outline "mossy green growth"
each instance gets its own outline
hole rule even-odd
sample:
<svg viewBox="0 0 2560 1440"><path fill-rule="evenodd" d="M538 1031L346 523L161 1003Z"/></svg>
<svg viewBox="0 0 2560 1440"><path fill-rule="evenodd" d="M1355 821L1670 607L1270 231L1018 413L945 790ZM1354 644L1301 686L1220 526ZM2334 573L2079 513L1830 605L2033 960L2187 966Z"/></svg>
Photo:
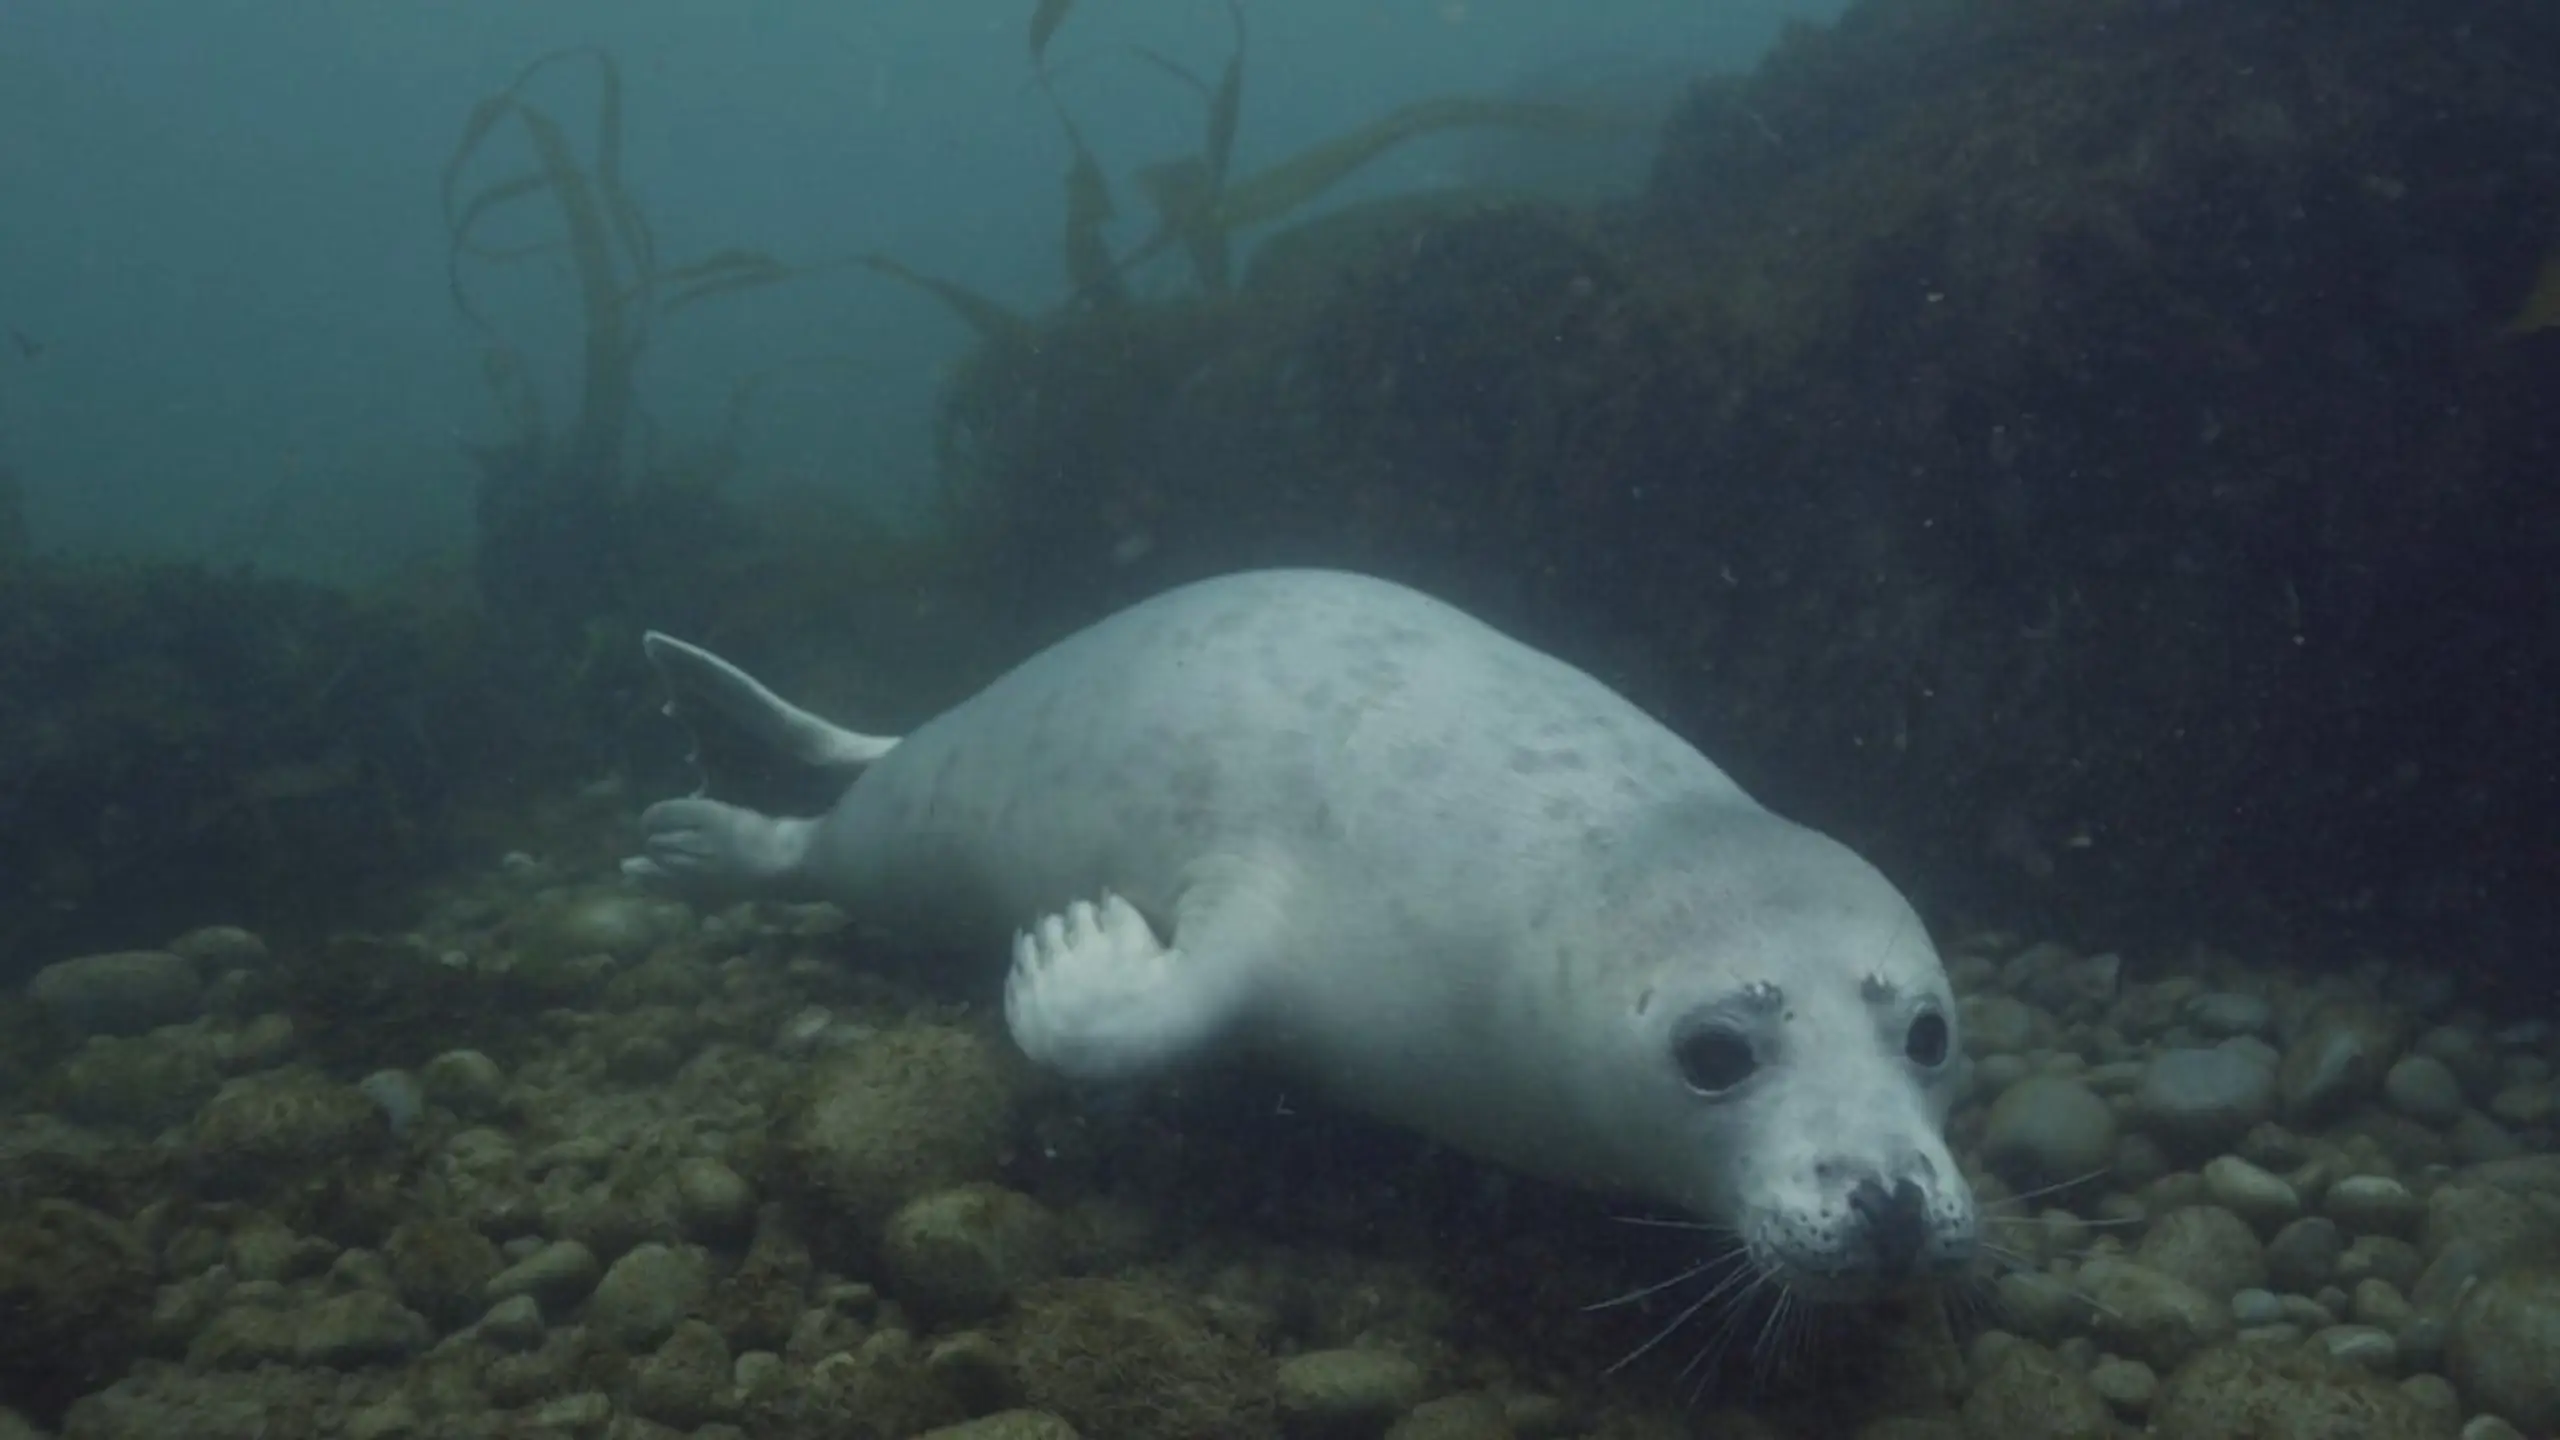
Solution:
<svg viewBox="0 0 2560 1440"><path fill-rule="evenodd" d="M0 1374L0 1404L22 1409L42 1425L55 1425L70 1402L117 1379L142 1347L153 1297L153 1273L149 1254L127 1227L107 1215L64 1201L48 1199L0 1212Z"/></svg>
<svg viewBox="0 0 2560 1440"><path fill-rule="evenodd" d="M196 1120L195 1155L206 1182L222 1192L249 1193L336 1168L383 1148L389 1130L377 1107L354 1089L307 1069L290 1069L245 1077L227 1083L203 1108Z"/></svg>
<svg viewBox="0 0 2560 1440"><path fill-rule="evenodd" d="M1277 1434L1273 1368L1269 1358L1216 1326L1197 1298L1169 1286L1139 1281L1071 1279L1040 1286L1022 1298L1013 1328L1015 1362L1024 1398L1032 1407L1064 1417L1082 1434L1126 1440L1261 1440Z"/></svg>
<svg viewBox="0 0 2560 1440"><path fill-rule="evenodd" d="M72 1053L51 1073L39 1092L40 1100L81 1124L149 1132L185 1119L214 1092L221 1079L208 1047L198 1036L173 1033L125 1038L99 1037Z"/></svg>
<svg viewBox="0 0 2560 1440"><path fill-rule="evenodd" d="M1011 1136L1014 1098L1013 1065L978 1033L939 1025L910 1025L882 1033L852 1052L817 1066L791 1102L775 1158L781 1189L799 1198L802 1223L814 1245L839 1252L867 1253L880 1227L902 1204L924 1193L994 1177Z"/></svg>

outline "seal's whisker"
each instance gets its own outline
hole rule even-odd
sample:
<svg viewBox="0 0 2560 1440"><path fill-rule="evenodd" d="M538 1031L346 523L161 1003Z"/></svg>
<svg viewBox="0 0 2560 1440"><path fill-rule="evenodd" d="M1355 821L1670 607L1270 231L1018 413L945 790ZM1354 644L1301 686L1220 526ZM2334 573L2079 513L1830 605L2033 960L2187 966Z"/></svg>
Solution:
<svg viewBox="0 0 2560 1440"><path fill-rule="evenodd" d="M1648 1284L1608 1299L1583 1305L1582 1312L1589 1313L1616 1308L1639 1301L1682 1284L1719 1266L1732 1263L1743 1251L1738 1247L1709 1257L1665 1279Z"/></svg>
<svg viewBox="0 0 2560 1440"><path fill-rule="evenodd" d="M2111 1166L2101 1166L2071 1177L2010 1195L1985 1209L1992 1210L2066 1192L2100 1178L2109 1173Z"/></svg>
<svg viewBox="0 0 2560 1440"><path fill-rule="evenodd" d="M2017 1214L2005 1215L1992 1212L1982 1212L1980 1218L1987 1223L2018 1227L2064 1224L2075 1228L2096 1229L2124 1228L2143 1224L2142 1218L2126 1216L2088 1217L2057 1210L2049 1210L2032 1214Z"/></svg>
<svg viewBox="0 0 2560 1440"><path fill-rule="evenodd" d="M1747 1296L1770 1276L1756 1265L1742 1265L1717 1281L1644 1342L1605 1370L1603 1374L1615 1374L1657 1348L1702 1311L1734 1291L1737 1283L1743 1286L1735 1301Z"/></svg>
<svg viewBox="0 0 2560 1440"><path fill-rule="evenodd" d="M1675 1382L1688 1380L1695 1374L1698 1378L1688 1394L1692 1402L1718 1367L1723 1356L1739 1332L1741 1322L1749 1314L1751 1301L1770 1283L1779 1283L1773 1272L1756 1269L1749 1275L1749 1283L1733 1296L1705 1344L1698 1349L1675 1375Z"/></svg>
<svg viewBox="0 0 2560 1440"><path fill-rule="evenodd" d="M1725 1231L1728 1227L1708 1222L1685 1218L1615 1214L1608 1217L1612 1222L1643 1228L1655 1228L1688 1231Z"/></svg>

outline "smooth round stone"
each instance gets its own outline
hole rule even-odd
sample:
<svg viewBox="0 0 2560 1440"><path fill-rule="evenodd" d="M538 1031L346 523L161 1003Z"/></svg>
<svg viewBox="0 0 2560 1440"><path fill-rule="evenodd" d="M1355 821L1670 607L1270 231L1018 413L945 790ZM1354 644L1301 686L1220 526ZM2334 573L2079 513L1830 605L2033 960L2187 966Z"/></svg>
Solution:
<svg viewBox="0 0 2560 1440"><path fill-rule="evenodd" d="M501 1114L506 1108L506 1076L496 1062L480 1051L464 1049L444 1052L429 1060L420 1073L428 1100L446 1107L467 1120L485 1119Z"/></svg>
<svg viewBox="0 0 2560 1440"><path fill-rule="evenodd" d="M2331 1325L2315 1333L2311 1341L2335 1358L2375 1373L2387 1375L2396 1372L2399 1364L2399 1347L2390 1333L2373 1326L2358 1324Z"/></svg>
<svg viewBox="0 0 2560 1440"><path fill-rule="evenodd" d="M2140 1362L2107 1355L2096 1362L2087 1373L2090 1386L2112 1408L2123 1414L2139 1415L2148 1411L2157 1398L2159 1382L2156 1372Z"/></svg>
<svg viewBox="0 0 2560 1440"><path fill-rule="evenodd" d="M2489 1113L2506 1126L2528 1129L2550 1126L2560 1115L2560 1091L2545 1080L2510 1085L2498 1091L2488 1103Z"/></svg>
<svg viewBox="0 0 2560 1440"><path fill-rule="evenodd" d="M2356 1175L2343 1178L2330 1187L2323 1202L2323 1211L2351 1235L2405 1235L2415 1230L2422 1208L2414 1195L2396 1179L2373 1175Z"/></svg>
<svg viewBox="0 0 2560 1440"><path fill-rule="evenodd" d="M2208 1194L2214 1202L2240 1216L2261 1232L2273 1231L2299 1217L2303 1209L2300 1196L2288 1181L2241 1157L2225 1155L2208 1162L2202 1172Z"/></svg>
<svg viewBox="0 0 2560 1440"><path fill-rule="evenodd" d="M2440 1127L2450 1125L2465 1109L2462 1088L2454 1072L2443 1062L2427 1054L2410 1054L2397 1061L2385 1075L2384 1096L2393 1109L2423 1123Z"/></svg>
<svg viewBox="0 0 2560 1440"><path fill-rule="evenodd" d="M677 1220L687 1233L705 1239L731 1238L751 1230L756 1220L757 1196L753 1186L728 1165L715 1158L697 1157L679 1163L674 1176Z"/></svg>
<svg viewBox="0 0 2560 1440"><path fill-rule="evenodd" d="M2022 1052L2032 1045L2038 1029L2036 1013L2032 1007L2012 997L1998 994L1969 996L1963 1003L1964 1032L1967 1049L1978 1056Z"/></svg>
<svg viewBox="0 0 2560 1440"><path fill-rule="evenodd" d="M2536 1434L2560 1428L2560 1266L2522 1266L2489 1277L2471 1289L2454 1315L2447 1347L2447 1369L2467 1401Z"/></svg>
<svg viewBox="0 0 2560 1440"><path fill-rule="evenodd" d="M2395 1058L2396 1038L2394 1018L2375 1007L2361 1003L2337 1002L2323 1005L2311 1015L2285 1052L2277 1076L2283 1113L2291 1124L2314 1124L2330 1119L2373 1095Z"/></svg>
<svg viewBox="0 0 2560 1440"><path fill-rule="evenodd" d="M2291 1222L2278 1231L2265 1250L2271 1283L2283 1289L2308 1293L2328 1283L2336 1271L2347 1242L2336 1222L2324 1216L2310 1216Z"/></svg>
<svg viewBox="0 0 2560 1440"><path fill-rule="evenodd" d="M2171 1148L2190 1153L2210 1153L2226 1149L2254 1127L2272 1117L2277 1099L2274 1069L2237 1047L2167 1049L2146 1065L2137 1093L2136 1105L2148 1129Z"/></svg>
<svg viewBox="0 0 2560 1440"><path fill-rule="evenodd" d="M2349 1312L2358 1323L2376 1327L2396 1333L2415 1318L2416 1313L2407 1298L2394 1286L2380 1277L2368 1277L2357 1282L2352 1295Z"/></svg>
<svg viewBox="0 0 2560 1440"><path fill-rule="evenodd" d="M2032 1188L2081 1180L2103 1172L2111 1162L2118 1140L2113 1107L2077 1080L2038 1074L2011 1085L1993 1104L1986 1119L1982 1143L1984 1161L2009 1180Z"/></svg>
<svg viewBox="0 0 2560 1440"><path fill-rule="evenodd" d="M90 955L53 963L41 969L27 987L27 993L61 1026L84 1035L133 1036L166 1025L193 1019L199 1012L202 993L194 964L168 951L125 951Z"/></svg>
<svg viewBox="0 0 2560 1440"><path fill-rule="evenodd" d="M1380 1350L1338 1349L1302 1353L1279 1362L1274 1377L1277 1404L1281 1414L1306 1429L1349 1431L1364 1428L1377 1432L1426 1397L1428 1378L1419 1365L1400 1355Z"/></svg>
<svg viewBox="0 0 2560 1440"><path fill-rule="evenodd" d="M2230 1306L2234 1323L2245 1328L2255 1328L2281 1323L2286 1319L2286 1310L2281 1297L2263 1288L2248 1288L2237 1292L2231 1297Z"/></svg>
<svg viewBox="0 0 2560 1440"><path fill-rule="evenodd" d="M2273 1007L2261 997L2238 992L2220 991L2193 996L2185 1006L2186 1018L2200 1030L2217 1038L2262 1034L2273 1027Z"/></svg>

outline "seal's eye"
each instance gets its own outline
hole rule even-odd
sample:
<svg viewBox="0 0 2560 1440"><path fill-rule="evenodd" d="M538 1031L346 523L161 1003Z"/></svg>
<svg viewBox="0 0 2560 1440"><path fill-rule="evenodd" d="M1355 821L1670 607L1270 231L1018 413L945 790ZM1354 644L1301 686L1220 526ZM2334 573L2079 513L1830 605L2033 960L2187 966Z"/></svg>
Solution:
<svg viewBox="0 0 2560 1440"><path fill-rule="evenodd" d="M1944 1016L1934 1011L1921 1013L1912 1022L1906 1034L1906 1055L1914 1063L1925 1068L1934 1068L1947 1060L1950 1043L1950 1031Z"/></svg>
<svg viewBox="0 0 2560 1440"><path fill-rule="evenodd" d="M1710 1095L1728 1091L1749 1079L1758 1066L1750 1041L1738 1031L1721 1026L1705 1026L1686 1033L1675 1044L1675 1058L1685 1082L1697 1092Z"/></svg>

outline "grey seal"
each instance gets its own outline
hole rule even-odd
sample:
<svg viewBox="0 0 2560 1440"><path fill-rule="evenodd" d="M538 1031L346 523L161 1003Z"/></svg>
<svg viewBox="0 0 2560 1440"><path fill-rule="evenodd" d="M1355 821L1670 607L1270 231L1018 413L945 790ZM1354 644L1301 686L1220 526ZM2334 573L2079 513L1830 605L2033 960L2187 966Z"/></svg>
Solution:
<svg viewBox="0 0 2560 1440"><path fill-rule="evenodd" d="M678 894L820 898L927 943L1012 949L1003 1013L1024 1053L1073 1077L1132 1077L1212 1054L1250 1053L1345 1103L1521 1171L1675 1207L1735 1234L1758 1272L1806 1298L1853 1299L1966 1266L1977 1247L1975 1203L1941 1133L1959 1062L1958 1014L1939 958L1903 894L1843 844L1767 812L1700 752L1591 676L1412 589L1355 574L1292 569L1226 575L1165 592L1065 638L901 739L856 734L810 715L711 653L654 632L644 642L704 758L704 791L648 807L630 874ZM824 781L830 801L809 814L776 813L724 797L718 731Z"/></svg>

